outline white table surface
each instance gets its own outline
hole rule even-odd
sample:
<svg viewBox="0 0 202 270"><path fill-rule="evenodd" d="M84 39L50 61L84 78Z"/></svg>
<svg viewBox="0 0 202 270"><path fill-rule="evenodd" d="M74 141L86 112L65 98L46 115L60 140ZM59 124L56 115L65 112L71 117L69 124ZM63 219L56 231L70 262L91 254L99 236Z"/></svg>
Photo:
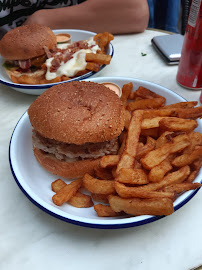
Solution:
<svg viewBox="0 0 202 270"><path fill-rule="evenodd" d="M0 170L1 174L0 199L0 270L7 270L18 269L22 270L59 269L89 269L104 270L113 269L123 270L141 269L187 270L202 265L202 189L184 206L172 215L149 224L133 228L112 230L106 230L92 229L69 224L50 216L42 211L30 202L17 186L11 173L8 158L8 150L11 134L18 120L36 97L17 92L6 86L0 84L0 125L1 129L0 144ZM176 92L188 100L199 100L200 92L187 90L179 86L176 81L177 66L168 66L152 47L151 40L153 36L166 34L162 32L147 30L143 33L139 34L116 36L113 42L115 53L110 65L100 72L98 76L127 76L150 81L162 85ZM148 55L142 57L141 52Z"/></svg>

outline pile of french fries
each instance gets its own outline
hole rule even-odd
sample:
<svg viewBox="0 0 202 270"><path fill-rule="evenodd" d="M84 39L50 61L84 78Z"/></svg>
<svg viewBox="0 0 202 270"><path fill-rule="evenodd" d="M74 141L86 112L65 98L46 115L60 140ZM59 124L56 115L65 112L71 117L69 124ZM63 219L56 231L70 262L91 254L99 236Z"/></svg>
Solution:
<svg viewBox="0 0 202 270"><path fill-rule="evenodd" d="M76 75L73 77L68 77L64 75L60 77L57 77L50 82L55 82L66 81L71 79L85 74L89 72L89 71L98 72L100 69L102 65L109 65L111 61L111 55L107 55L106 53L110 42L114 39L114 36L108 32L103 32L105 33L100 33L95 35L93 39L99 47L101 49L94 53L86 53L85 62L86 60L86 65L84 70L80 71L78 71ZM44 83L48 83L48 81L46 80L42 82Z"/></svg>
<svg viewBox="0 0 202 270"><path fill-rule="evenodd" d="M110 42L114 39L114 36L111 34L107 32L103 32L105 33L100 33L94 36L94 41L96 42L100 49L96 54L92 53L87 53L85 59L87 64L86 65L86 71L94 71L96 72L100 70L101 65L109 65L111 61L111 55L107 55L106 52Z"/></svg>
<svg viewBox="0 0 202 270"><path fill-rule="evenodd" d="M99 168L95 170L94 175L87 174L81 179L75 180L70 185L59 179L52 183L52 189L56 194L52 197L53 201L57 206L67 202L76 207L89 207L93 206L96 212L99 217L114 217L127 214L132 216L147 215L171 215L174 211L173 202L185 191L201 188L201 184L194 181L200 170L202 163L202 134L194 131L198 124L196 119L202 117L202 106L196 107L197 102L182 102L165 106L165 98L143 87L139 87L136 91L133 91L133 83L123 85L121 99L125 108L125 127L123 133L119 136L120 143L120 147L117 155L111 155L105 156L101 159ZM84 187L92 195L87 195L80 192ZM94 201L99 203L94 205Z"/></svg>

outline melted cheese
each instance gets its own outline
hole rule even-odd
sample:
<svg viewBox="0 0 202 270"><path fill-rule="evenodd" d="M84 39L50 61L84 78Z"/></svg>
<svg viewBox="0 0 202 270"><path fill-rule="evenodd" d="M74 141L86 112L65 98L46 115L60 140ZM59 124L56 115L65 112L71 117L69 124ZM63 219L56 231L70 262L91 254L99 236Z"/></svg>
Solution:
<svg viewBox="0 0 202 270"><path fill-rule="evenodd" d="M68 77L73 77L79 71L84 70L86 66L86 60L85 62L86 53L90 53L92 51L88 49L86 50L83 49L78 51L72 55L74 57L65 63L63 62L62 61L60 67L58 68L56 72L50 72L51 63L53 59L54 58L51 58L47 59L46 63L47 69L46 78L47 80L51 80L57 77L64 75Z"/></svg>
<svg viewBox="0 0 202 270"><path fill-rule="evenodd" d="M96 52L101 49L99 47L93 39L93 37L87 40L87 42L89 47L92 47L88 49L82 49L73 54L71 59L66 62L67 63L61 62L61 64L59 68L58 68L56 72L50 72L51 67L51 63L53 59L54 58L50 58L46 60L46 64L47 68L46 77L47 80L51 80L61 76L64 75L68 77L72 77L76 75L79 71L85 70L86 64L86 53L96 53ZM69 44L58 44L57 47L61 49L68 49Z"/></svg>
<svg viewBox="0 0 202 270"><path fill-rule="evenodd" d="M63 43L59 44L58 42L57 47L59 49L67 49L67 48L69 44L67 43L65 43L61 44Z"/></svg>

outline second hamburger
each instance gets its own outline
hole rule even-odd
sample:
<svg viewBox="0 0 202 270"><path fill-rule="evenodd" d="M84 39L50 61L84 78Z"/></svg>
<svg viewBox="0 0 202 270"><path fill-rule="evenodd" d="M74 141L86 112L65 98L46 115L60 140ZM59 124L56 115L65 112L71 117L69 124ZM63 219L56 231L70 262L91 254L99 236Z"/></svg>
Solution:
<svg viewBox="0 0 202 270"><path fill-rule="evenodd" d="M18 83L39 84L40 80L44 78L45 70L41 68L45 62L47 58L47 51L51 50L55 48L57 44L56 37L50 28L43 25L35 24L30 25L23 25L19 27L13 29L6 33L0 42L0 52L1 56L5 59L4 67L6 72L11 79L14 83Z"/></svg>
<svg viewBox="0 0 202 270"><path fill-rule="evenodd" d="M46 169L52 173L63 177L74 178L81 177L86 173L92 173L95 168L99 166L100 158L105 155L117 154L119 147L118 137L121 133L124 127L124 108L118 96L108 88L103 85L91 82L78 82L80 81L60 84L52 87L46 91L34 101L28 110L29 117L33 130L33 147L35 156L39 163Z"/></svg>

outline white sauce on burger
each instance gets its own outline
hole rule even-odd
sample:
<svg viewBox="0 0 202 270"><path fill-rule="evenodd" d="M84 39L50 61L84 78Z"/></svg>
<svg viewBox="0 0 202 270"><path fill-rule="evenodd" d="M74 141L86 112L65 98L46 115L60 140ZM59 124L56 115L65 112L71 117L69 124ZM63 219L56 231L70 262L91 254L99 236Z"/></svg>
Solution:
<svg viewBox="0 0 202 270"><path fill-rule="evenodd" d="M46 60L46 64L47 68L46 77L47 80L51 80L61 76L64 75L68 77L72 77L76 75L79 71L85 70L86 64L87 64L85 59L86 57L86 53L96 53L96 52L101 49L99 47L93 39L93 37L86 41L88 45L89 49L81 49L73 54L71 59L66 62L67 63L61 62L60 66L55 72L51 72L52 63L53 57ZM70 44L59 44L56 46L60 49L68 49L68 46L70 46Z"/></svg>

